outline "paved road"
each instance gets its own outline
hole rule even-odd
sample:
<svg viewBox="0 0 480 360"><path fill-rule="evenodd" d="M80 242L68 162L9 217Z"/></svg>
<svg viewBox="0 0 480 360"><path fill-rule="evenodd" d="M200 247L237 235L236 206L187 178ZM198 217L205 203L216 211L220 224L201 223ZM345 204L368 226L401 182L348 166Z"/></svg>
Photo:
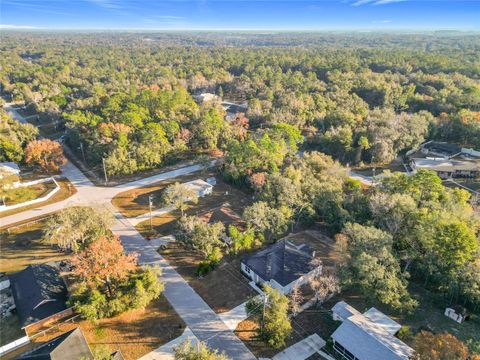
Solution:
<svg viewBox="0 0 480 360"><path fill-rule="evenodd" d="M223 350L231 359L256 359L243 343L233 333L220 318L190 286L186 280L175 270L168 263L138 232L131 224L129 220L117 211L112 205L108 203L107 208L114 213L116 221L111 230L119 237L127 253L139 253L138 260L140 264L161 266L162 272L161 279L167 283L163 294L172 305L198 339L205 342L210 348Z"/></svg>
<svg viewBox="0 0 480 360"><path fill-rule="evenodd" d="M126 252L130 253L134 252L139 255L138 260L140 264L157 265L163 269L161 278L166 284L164 295L199 340L204 341L210 348L222 350L232 359L248 360L256 358L247 348L222 321L220 318L174 269L160 255L153 246L141 236L128 219L124 218L111 203L111 199L118 193L163 180L168 179L200 170L214 164L193 165L111 188L95 187L70 161L62 169L62 174L77 187L78 192L68 199L61 202L38 208L0 219L0 226L4 226L34 217L49 213L73 205L101 205L113 213L116 219L111 229L121 240ZM11 110L12 115L21 122L21 115Z"/></svg>

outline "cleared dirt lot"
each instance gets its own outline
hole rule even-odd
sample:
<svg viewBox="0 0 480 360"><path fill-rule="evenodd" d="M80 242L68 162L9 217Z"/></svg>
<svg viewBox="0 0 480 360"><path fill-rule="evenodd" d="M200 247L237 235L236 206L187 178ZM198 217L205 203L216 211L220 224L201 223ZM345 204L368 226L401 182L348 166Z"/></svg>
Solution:
<svg viewBox="0 0 480 360"><path fill-rule="evenodd" d="M7 272L7 273L19 271L31 264L38 264L53 261L59 261L67 259L70 255L60 251L53 245L42 239L42 229L46 220L43 220L24 224L20 226L12 227L8 230L4 229L0 231L0 272Z"/></svg>
<svg viewBox="0 0 480 360"><path fill-rule="evenodd" d="M196 270L203 257L199 254L191 250L183 248L179 243L170 243L168 249L159 251L162 256L185 278L194 289L207 303L215 312L220 313L228 311L241 304L257 294L248 284L248 279L243 276L240 271L240 262L241 256L234 257L226 256L218 267L200 279L196 274Z"/></svg>

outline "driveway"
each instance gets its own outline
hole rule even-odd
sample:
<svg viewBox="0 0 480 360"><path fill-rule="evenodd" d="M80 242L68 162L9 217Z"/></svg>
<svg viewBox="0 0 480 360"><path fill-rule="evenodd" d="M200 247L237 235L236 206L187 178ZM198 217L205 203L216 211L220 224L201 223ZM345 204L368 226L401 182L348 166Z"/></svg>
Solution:
<svg viewBox="0 0 480 360"><path fill-rule="evenodd" d="M145 265L158 266L162 269L161 280L165 281L166 285L163 294L172 305L196 337L207 344L210 348L223 350L231 359L256 359L246 346L234 334L200 296L193 290L185 279L172 268L169 264L136 230L126 218L115 209L113 205L109 205L109 210L115 213L116 221L111 229L120 239L127 253L138 253L138 263Z"/></svg>

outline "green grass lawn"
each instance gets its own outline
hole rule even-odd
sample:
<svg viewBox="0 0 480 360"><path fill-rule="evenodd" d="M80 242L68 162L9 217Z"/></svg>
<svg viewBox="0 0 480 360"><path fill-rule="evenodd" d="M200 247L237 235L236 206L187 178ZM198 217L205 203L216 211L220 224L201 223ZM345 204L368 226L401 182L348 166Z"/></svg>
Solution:
<svg viewBox="0 0 480 360"><path fill-rule="evenodd" d="M14 209L0 213L0 218L12 215L21 212L35 208L40 206L44 206L50 204L64 200L76 193L77 191L73 185L65 178L58 178L56 180L60 187L60 190L47 200L39 203ZM42 185L48 185L47 192L53 190L54 186L53 181ZM9 204L9 200L7 200L7 205Z"/></svg>
<svg viewBox="0 0 480 360"><path fill-rule="evenodd" d="M14 205L36 199L46 195L56 187L52 180L48 182L37 184L29 186L9 189L2 192L6 205Z"/></svg>

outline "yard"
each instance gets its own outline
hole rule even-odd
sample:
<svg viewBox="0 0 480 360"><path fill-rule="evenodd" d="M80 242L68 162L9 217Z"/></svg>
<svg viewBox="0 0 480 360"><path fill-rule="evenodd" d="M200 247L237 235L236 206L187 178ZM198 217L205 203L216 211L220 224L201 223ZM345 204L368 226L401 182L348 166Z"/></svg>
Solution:
<svg viewBox="0 0 480 360"><path fill-rule="evenodd" d="M8 216L38 207L47 205L64 200L76 193L77 191L73 185L65 178L60 178L56 180L61 189L56 193L48 200L31 205L18 208L6 211L0 213L0 218ZM47 182L49 183L40 184L33 186L31 191L28 191L30 198L26 199L25 198L21 199L17 198L12 201L7 198L6 202L8 206L9 205L37 198L44 195L50 191L53 190L54 186L53 182Z"/></svg>
<svg viewBox="0 0 480 360"><path fill-rule="evenodd" d="M170 243L167 249L161 249L160 253L169 263L174 268L187 280L192 287L205 301L215 312L220 313L228 311L241 304L257 294L248 284L248 279L241 274L240 269L240 256L234 257L226 256L217 268L200 279L196 274L196 270L203 257L199 254L191 250L184 249L181 244L175 243Z"/></svg>
<svg viewBox="0 0 480 360"><path fill-rule="evenodd" d="M387 164L376 164L375 166L369 165L370 166L356 167L351 169L356 173L365 176L373 176L374 174L373 168L375 170L375 175L379 175L383 173L383 172L387 170L391 172L400 172L404 173L405 169L403 165L403 161L400 157Z"/></svg>
<svg viewBox="0 0 480 360"><path fill-rule="evenodd" d="M291 334L286 340L286 345L279 349L274 349L268 345L258 337L259 323L252 317L240 322L236 329L235 333L258 358L270 358L284 349L294 344L315 333L326 341L339 325L336 321L333 320L329 312L324 309L314 309L310 308L299 314L295 317L291 319L292 330Z"/></svg>
<svg viewBox="0 0 480 360"><path fill-rule="evenodd" d="M217 208L224 204L228 203L230 208L240 216L244 208L251 204L252 199L250 195L224 182L217 177L217 183L213 188L213 193L199 199L197 204L191 204L190 208L186 211L186 215L201 215ZM136 226L137 230L144 236L161 236L170 235L175 228L176 222L180 217L180 211L173 211L153 218L153 235L150 226L150 220L144 221ZM124 213L131 214L128 216L137 216L148 212L148 193L143 193L138 195L126 205L124 202L123 209ZM207 178L214 175L213 173L206 173L202 176L199 174L187 177L178 178L174 180L183 183L190 180L201 178ZM161 202L161 193L165 186L164 184L162 188L158 188L152 192L157 200L157 206L161 207L165 206Z"/></svg>
<svg viewBox="0 0 480 360"><path fill-rule="evenodd" d="M59 335L80 326L92 350L96 347L108 347L112 352L120 348L126 360L134 360L156 349L160 346L174 339L182 334L186 326L183 321L163 296L143 309L136 309L112 318L100 320L96 323L76 318L71 321L55 324L45 334L37 332L33 339L34 345L38 345ZM20 352L10 353L5 359L15 358ZM29 350L23 347L22 351Z"/></svg>
<svg viewBox="0 0 480 360"><path fill-rule="evenodd" d="M28 223L7 229L3 229L0 233L0 272L15 272L21 270L31 264L36 264L54 261L62 261L70 256L55 249L49 242L42 239L42 228L45 220Z"/></svg>

